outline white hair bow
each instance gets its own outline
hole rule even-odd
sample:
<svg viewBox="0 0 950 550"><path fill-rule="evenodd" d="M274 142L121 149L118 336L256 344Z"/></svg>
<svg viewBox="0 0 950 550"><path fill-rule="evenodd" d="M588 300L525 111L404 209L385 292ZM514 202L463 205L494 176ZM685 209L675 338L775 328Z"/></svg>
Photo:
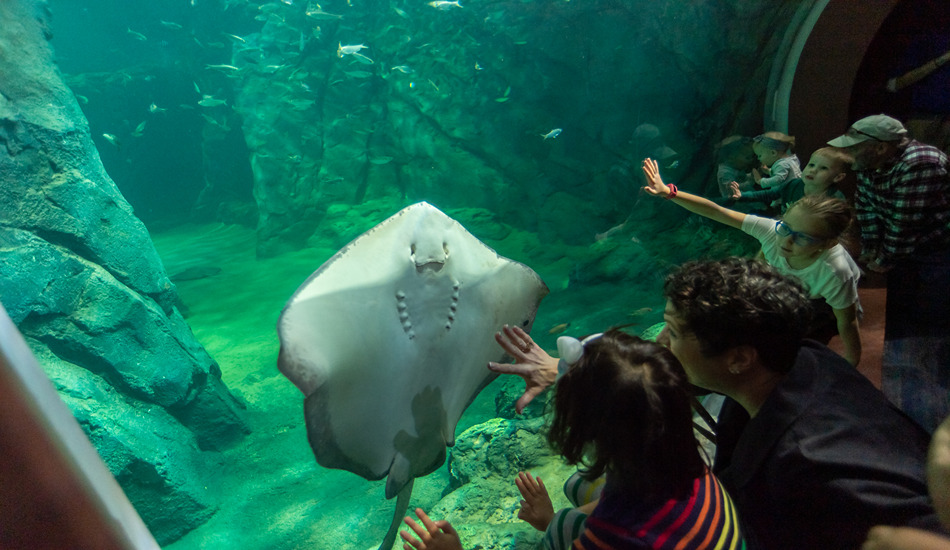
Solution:
<svg viewBox="0 0 950 550"><path fill-rule="evenodd" d="M576 364L579 359L583 356L584 346L588 343L602 336L604 333L597 333L587 337L582 341L569 336L562 336L557 339L557 347L560 358L558 364L558 372L557 379L564 375L572 365Z"/></svg>

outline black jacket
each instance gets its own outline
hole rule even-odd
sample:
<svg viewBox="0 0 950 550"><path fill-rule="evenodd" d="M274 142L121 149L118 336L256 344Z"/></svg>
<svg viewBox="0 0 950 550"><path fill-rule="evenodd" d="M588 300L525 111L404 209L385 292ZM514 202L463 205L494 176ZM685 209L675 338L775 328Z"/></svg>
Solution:
<svg viewBox="0 0 950 550"><path fill-rule="evenodd" d="M883 396L867 379L841 357L815 342L806 341L791 371L782 380L752 420L737 403L728 398L719 417L717 450L714 471L732 496L747 532L765 549L841 549L859 548L873 525L910 525L943 533L927 494L925 466L929 435Z"/></svg>

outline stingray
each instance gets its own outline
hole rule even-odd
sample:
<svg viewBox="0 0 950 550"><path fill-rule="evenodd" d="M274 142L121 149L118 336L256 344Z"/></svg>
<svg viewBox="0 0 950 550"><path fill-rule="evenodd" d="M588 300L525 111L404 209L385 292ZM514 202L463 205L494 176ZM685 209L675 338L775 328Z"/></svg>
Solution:
<svg viewBox="0 0 950 550"><path fill-rule="evenodd" d="M398 496L394 518L381 548L390 549L408 505L414 479L432 473L445 462L447 446L453 446L457 421L474 398L496 375L487 369L487 362L506 359L493 334L505 324L518 325L530 331L539 302L549 291L538 275L525 265L500 256L454 220L423 201L405 208L354 240L319 267L296 291L281 313L277 326L280 342L278 369L303 392L308 440L318 463L324 467L348 470L369 480L386 479L385 498Z"/></svg>

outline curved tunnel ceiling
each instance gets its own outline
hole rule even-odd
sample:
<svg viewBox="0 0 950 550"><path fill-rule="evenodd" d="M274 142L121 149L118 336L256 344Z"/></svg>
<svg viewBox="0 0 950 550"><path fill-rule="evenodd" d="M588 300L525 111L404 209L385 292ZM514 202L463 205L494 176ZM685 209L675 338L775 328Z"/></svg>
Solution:
<svg viewBox="0 0 950 550"><path fill-rule="evenodd" d="M803 4L789 28L785 40L786 46L778 59L770 82L766 104L765 120L767 129L775 129L796 136L797 150L806 154L824 145L827 140L846 130L851 120L851 95L862 63L878 31L900 0L879 0L859 3L852 0L819 0Z"/></svg>

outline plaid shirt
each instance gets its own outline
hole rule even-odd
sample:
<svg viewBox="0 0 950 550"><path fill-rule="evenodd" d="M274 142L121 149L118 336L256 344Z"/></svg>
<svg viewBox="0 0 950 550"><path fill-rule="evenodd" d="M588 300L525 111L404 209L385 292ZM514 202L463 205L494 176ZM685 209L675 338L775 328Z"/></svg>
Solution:
<svg viewBox="0 0 950 550"><path fill-rule="evenodd" d="M857 217L861 227L862 244L865 251L875 254L874 258L881 267L890 267L905 258L934 251L950 245L950 166L947 155L935 147L911 140L894 165L877 170L858 172L858 189L855 201Z"/></svg>

